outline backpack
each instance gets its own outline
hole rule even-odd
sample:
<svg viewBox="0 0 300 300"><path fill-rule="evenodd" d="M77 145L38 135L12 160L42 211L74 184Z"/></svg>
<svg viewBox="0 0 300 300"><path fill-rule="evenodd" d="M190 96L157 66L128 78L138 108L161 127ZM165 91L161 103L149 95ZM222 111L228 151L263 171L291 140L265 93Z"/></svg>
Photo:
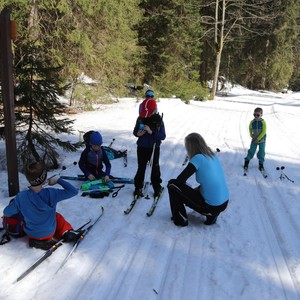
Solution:
<svg viewBox="0 0 300 300"><path fill-rule="evenodd" d="M109 160L113 160L118 158L125 157L127 154L127 150L123 151L119 151L112 148L108 146L102 146L101 148L105 151ZM83 135L83 140L87 148L89 145L89 143L91 135L94 131L92 130L87 132Z"/></svg>
<svg viewBox="0 0 300 300"><path fill-rule="evenodd" d="M5 232L2 236L0 240L0 245L2 245L10 241L10 237L18 238L26 235L24 231L24 218L20 211L19 213L16 214L10 217L4 216L2 216L2 220L3 228L0 228L0 230L5 230Z"/></svg>

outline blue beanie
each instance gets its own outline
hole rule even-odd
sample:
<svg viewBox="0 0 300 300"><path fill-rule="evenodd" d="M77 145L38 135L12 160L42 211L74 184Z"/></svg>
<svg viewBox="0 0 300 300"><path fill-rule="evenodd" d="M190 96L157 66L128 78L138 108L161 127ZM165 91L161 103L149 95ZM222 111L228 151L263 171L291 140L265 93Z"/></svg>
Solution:
<svg viewBox="0 0 300 300"><path fill-rule="evenodd" d="M95 131L96 132L93 132L90 138L90 144L93 145L101 145L103 144L103 140L101 135L100 133Z"/></svg>

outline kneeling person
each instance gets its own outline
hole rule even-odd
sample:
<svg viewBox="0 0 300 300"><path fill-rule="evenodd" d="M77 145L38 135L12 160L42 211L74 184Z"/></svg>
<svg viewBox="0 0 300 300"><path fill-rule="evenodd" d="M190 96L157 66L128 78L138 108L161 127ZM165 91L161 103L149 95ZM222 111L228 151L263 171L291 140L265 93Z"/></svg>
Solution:
<svg viewBox="0 0 300 300"><path fill-rule="evenodd" d="M229 198L229 193L221 163L217 157L207 145L205 141L199 133L190 133L185 139L185 146L190 160L187 166L176 179L170 179L168 186L170 204L172 215L172 219L175 225L180 226L188 226L188 220L185 205L207 217L207 221L203 222L207 225L211 225L215 223L219 214L226 209ZM186 184L186 180L195 173L196 181L201 185L197 188L193 188Z"/></svg>

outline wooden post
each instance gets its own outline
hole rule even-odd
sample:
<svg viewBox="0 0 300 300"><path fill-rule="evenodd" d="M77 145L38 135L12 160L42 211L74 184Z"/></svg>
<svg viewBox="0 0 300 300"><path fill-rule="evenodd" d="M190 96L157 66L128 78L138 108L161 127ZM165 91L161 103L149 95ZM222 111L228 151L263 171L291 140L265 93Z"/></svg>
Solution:
<svg viewBox="0 0 300 300"><path fill-rule="evenodd" d="M12 64L13 66L13 59L11 39L10 18L10 10L6 8L2 10L0 17L0 58L1 74L2 92L2 96L4 111L4 117L6 150L8 181L9 196L15 196L19 191L18 164L16 145L15 123L14 100L14 90Z"/></svg>

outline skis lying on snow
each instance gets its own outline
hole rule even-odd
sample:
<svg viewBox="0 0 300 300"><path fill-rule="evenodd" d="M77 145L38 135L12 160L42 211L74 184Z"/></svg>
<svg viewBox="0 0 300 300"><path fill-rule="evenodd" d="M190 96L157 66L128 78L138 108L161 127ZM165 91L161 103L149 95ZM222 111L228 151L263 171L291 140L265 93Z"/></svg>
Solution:
<svg viewBox="0 0 300 300"><path fill-rule="evenodd" d="M18 277L16 281L19 282L35 269L44 261L56 251L59 247L63 245L64 241L64 239L62 239L58 241L58 242L45 252L46 253L35 262L24 272ZM98 217L90 226L85 229L83 233L79 238L74 244L72 250L70 251L74 252L74 251L77 247L79 243L79 242L77 243L79 240L81 241L88 232L98 221L103 214L104 210L104 209L101 205L101 213ZM76 230L81 230L91 222L91 220L90 220ZM76 243L77 245L76 246L74 250L73 249ZM65 263L64 261L63 264Z"/></svg>
<svg viewBox="0 0 300 300"><path fill-rule="evenodd" d="M150 208L146 214L148 217L152 216L152 215L154 212L160 199L164 189L163 186L158 196L156 196L153 200L153 202ZM136 203L139 198L143 197L143 195L134 195L134 198L127 209L124 212L126 215L130 213L134 207Z"/></svg>
<svg viewBox="0 0 300 300"><path fill-rule="evenodd" d="M114 177L110 180L114 183L121 183L130 184L134 184L134 180L130 178L116 177ZM66 175L59 176L63 179L68 180L85 181L86 181L84 175L80 175L74 176L64 176Z"/></svg>

